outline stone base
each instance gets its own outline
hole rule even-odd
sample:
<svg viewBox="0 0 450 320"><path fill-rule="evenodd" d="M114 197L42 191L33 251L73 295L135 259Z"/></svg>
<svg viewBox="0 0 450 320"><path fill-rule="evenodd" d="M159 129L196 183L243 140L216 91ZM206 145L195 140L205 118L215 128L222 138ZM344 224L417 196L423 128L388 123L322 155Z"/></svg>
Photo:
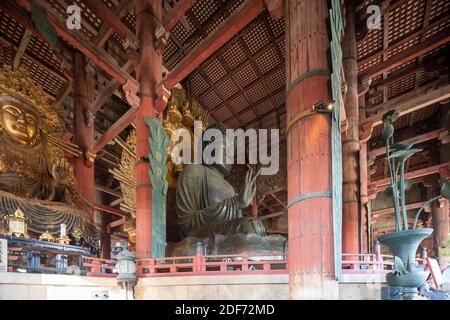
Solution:
<svg viewBox="0 0 450 320"><path fill-rule="evenodd" d="M280 275L242 275L202 276L183 276L148 278L140 278L135 288L135 300L158 300L162 299L179 300L287 300L289 292L288 274ZM102 278L61 275L48 275L13 273L1 273L0 278L0 300L99 300L103 299L114 300L125 300L124 294L116 283L116 279L110 278ZM343 278L341 283L335 282L337 295L334 299L347 300L379 300L381 287L386 286L385 280L377 277L361 275L355 277L351 275ZM313 285L309 288L311 294L317 295L318 288Z"/></svg>

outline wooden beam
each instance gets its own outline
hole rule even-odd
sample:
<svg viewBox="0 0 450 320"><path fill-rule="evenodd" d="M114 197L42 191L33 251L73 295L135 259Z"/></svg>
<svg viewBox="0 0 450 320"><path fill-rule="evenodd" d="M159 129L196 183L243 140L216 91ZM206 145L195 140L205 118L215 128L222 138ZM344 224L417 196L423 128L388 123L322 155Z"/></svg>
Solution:
<svg viewBox="0 0 450 320"><path fill-rule="evenodd" d="M417 45L413 46L383 62L377 64L371 68L368 69L359 74L361 79L368 77L374 78L403 64L411 60L421 56L445 44L450 41L450 32L441 32L430 38L422 42Z"/></svg>
<svg viewBox="0 0 450 320"><path fill-rule="evenodd" d="M446 128L442 128L432 131L423 134L399 141L398 143L403 144L407 144L413 142L420 143L435 139L439 139L440 134L448 130ZM369 152L369 158L372 157L380 156L386 154L386 150L385 146L380 148L374 149Z"/></svg>
<svg viewBox="0 0 450 320"><path fill-rule="evenodd" d="M93 63L123 84L127 84L131 91L138 92L138 83L132 76L122 70L108 52L102 49L97 48L95 44L83 37L80 32L76 30L72 31L68 30L65 23L58 13L56 12L42 0L35 0L37 5L43 10L48 13L48 19L60 36L73 46L79 50ZM30 0L19 0L22 5L29 11L31 11L31 5Z"/></svg>
<svg viewBox="0 0 450 320"><path fill-rule="evenodd" d="M124 201L123 197L121 197L113 201L109 204L110 207L114 207L120 204Z"/></svg>
<svg viewBox="0 0 450 320"><path fill-rule="evenodd" d="M390 208L388 208L377 210L372 211L372 215L371 215L373 219L377 219L378 218L386 215L390 215L395 213L395 209L392 207ZM421 208L425 202L417 202L415 203L408 204L407 203L406 208L407 211Z"/></svg>
<svg viewBox="0 0 450 320"><path fill-rule="evenodd" d="M101 109L115 92L122 86L122 83L116 79L112 79L104 90L97 98L93 103L92 112L95 113ZM128 61L124 66L122 69L126 72L131 72L134 68L135 66L133 62Z"/></svg>
<svg viewBox="0 0 450 320"><path fill-rule="evenodd" d="M447 163L435 165L433 166L405 173L405 179L409 180L440 173L440 170L443 168L449 167L450 163L450 162L447 162ZM386 178L382 179L371 182L371 185L376 185L377 191L382 191L378 189L380 189L384 187L384 189L391 184L390 178Z"/></svg>
<svg viewBox="0 0 450 320"><path fill-rule="evenodd" d="M20 42L19 47L16 53L14 58L13 65L15 69L19 67L21 60L25 52L32 35L32 33L30 30L26 29L25 29L24 33Z"/></svg>
<svg viewBox="0 0 450 320"><path fill-rule="evenodd" d="M105 5L103 1L93 0L83 0L83 3L92 10L97 17L116 32L123 40L127 38L131 40L137 44L138 40L135 34L122 22L120 18L117 18L115 14L111 11L109 7Z"/></svg>
<svg viewBox="0 0 450 320"><path fill-rule="evenodd" d="M103 24L99 31L96 42L97 47L101 48L102 47L103 47L109 38L110 38L114 31L114 29L106 24ZM116 9L113 15L117 18L115 19L121 20L122 18L130 8L130 1L128 0L122 0L121 2Z"/></svg>
<svg viewBox="0 0 450 320"><path fill-rule="evenodd" d="M125 219L123 218L121 219L119 219L108 224L108 227L110 230L116 227L124 224L125 223Z"/></svg>
<svg viewBox="0 0 450 320"><path fill-rule="evenodd" d="M116 197L119 198L123 197L122 196L122 193L120 192L106 187L98 184L95 184L94 188L97 190Z"/></svg>
<svg viewBox="0 0 450 320"><path fill-rule="evenodd" d="M99 138L96 140L93 152L96 153L102 149L134 121L137 109L131 108Z"/></svg>
<svg viewBox="0 0 450 320"><path fill-rule="evenodd" d="M285 211L281 211L265 215L259 216L257 217L259 221L260 220L264 220L272 218L277 217L284 215L287 215L287 210L283 210Z"/></svg>
<svg viewBox="0 0 450 320"><path fill-rule="evenodd" d="M215 52L219 49L249 23L254 18L265 9L265 5L264 0L246 0L237 11L232 14L227 20L222 23L214 33L209 36L198 46L193 50L161 81L167 89L171 89L211 56Z"/></svg>
<svg viewBox="0 0 450 320"><path fill-rule="evenodd" d="M169 31L173 29L178 21L184 16L187 12L197 1L198 0L180 0L169 12L164 15L163 20L163 24L166 31Z"/></svg>
<svg viewBox="0 0 450 320"><path fill-rule="evenodd" d="M450 98L450 83L439 88L430 90L424 94L424 89L422 88L417 89L417 93L418 94L414 94L416 90L405 94L400 97L398 99L396 98L397 103L389 103L385 104L379 109L377 114L367 118L362 122L360 126L362 127L365 125L371 124L375 126L382 124L383 113L384 114L389 111L394 110L399 110L400 116L419 110L431 105L438 103L443 100ZM402 97L409 97L402 100Z"/></svg>
<svg viewBox="0 0 450 320"><path fill-rule="evenodd" d="M113 208L102 204L96 203L94 205L94 209L104 212L112 214L121 218L124 218L128 216L128 214L118 209Z"/></svg>

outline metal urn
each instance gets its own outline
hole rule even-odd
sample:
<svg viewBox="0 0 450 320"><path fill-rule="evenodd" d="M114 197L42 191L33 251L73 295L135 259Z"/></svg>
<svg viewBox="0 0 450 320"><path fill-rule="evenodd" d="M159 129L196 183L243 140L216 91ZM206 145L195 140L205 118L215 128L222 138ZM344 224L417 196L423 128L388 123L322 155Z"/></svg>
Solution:
<svg viewBox="0 0 450 320"><path fill-rule="evenodd" d="M432 234L433 229L429 228L422 228L418 229L411 229L392 233L379 237L379 241L389 247L392 251L395 259L394 266L394 270L386 275L387 282L390 287L403 288L403 299L411 299L416 296L418 287L425 283L428 273L417 268L415 260L417 251L419 246L422 241Z"/></svg>
<svg viewBox="0 0 450 320"><path fill-rule="evenodd" d="M417 228L417 222L425 207L434 201L444 198L450 198L450 184L448 179L442 177L440 182L441 186L440 194L436 195L426 202L418 211L415 216L414 222L411 228L406 208L406 192L414 183L405 179L405 162L415 154L423 150L414 148L414 142L406 144L394 143L394 122L399 117L399 113L395 110L387 113L383 117L383 122L384 126L382 133L386 147L387 160L390 176L391 184L385 193L393 198L395 213L395 232L379 237L378 240L389 247L393 251L394 259L394 270L385 276L390 288L396 288L402 291L402 299L405 300L413 299L418 293L418 287L425 283L427 274L423 269L416 266L416 253L421 242L432 234L433 229L429 228Z"/></svg>

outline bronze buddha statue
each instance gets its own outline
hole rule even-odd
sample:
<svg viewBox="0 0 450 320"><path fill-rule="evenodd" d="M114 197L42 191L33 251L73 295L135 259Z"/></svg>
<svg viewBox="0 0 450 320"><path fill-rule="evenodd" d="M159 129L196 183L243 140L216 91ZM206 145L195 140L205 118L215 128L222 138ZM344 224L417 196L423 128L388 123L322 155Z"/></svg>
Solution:
<svg viewBox="0 0 450 320"><path fill-rule="evenodd" d="M247 172L240 191L236 193L233 187L224 177L231 173L232 166L225 161L222 163L215 163L210 165L194 164L188 164L178 178L176 193L176 211L179 230L183 237L183 241L168 244L168 256L187 256L194 255L201 249L203 253L216 255L229 254L263 253L286 252L286 239L280 235L266 235L266 230L262 220L244 215L242 210L250 206L256 191L256 180L260 172L252 169ZM215 124L205 129L218 129L225 137L226 127L221 124ZM226 152L222 153L226 156Z"/></svg>
<svg viewBox="0 0 450 320"><path fill-rule="evenodd" d="M71 227L81 227L84 223L79 219L86 218L85 203L77 193L75 179L72 169L60 147L54 144L55 140L62 139L62 127L57 112L47 104L47 98L41 88L37 86L32 82L26 69L20 68L15 70L9 66L2 66L0 70L0 217L19 208L25 213L32 222L30 230L38 234L47 230L56 235L59 231L59 226L64 223Z"/></svg>
<svg viewBox="0 0 450 320"><path fill-rule="evenodd" d="M237 194L230 183L225 180L225 176L231 173L232 165L224 162L208 165L192 164L186 165L185 170L179 175L176 194L176 208L179 228L184 236L192 236L203 237L217 234L228 235L239 233L253 233L264 236L265 230L264 226L259 220L243 216L242 210L250 206L256 190L256 179L260 173L252 169L247 172L243 187ZM221 124L215 124L206 129L219 129L225 137L225 126Z"/></svg>

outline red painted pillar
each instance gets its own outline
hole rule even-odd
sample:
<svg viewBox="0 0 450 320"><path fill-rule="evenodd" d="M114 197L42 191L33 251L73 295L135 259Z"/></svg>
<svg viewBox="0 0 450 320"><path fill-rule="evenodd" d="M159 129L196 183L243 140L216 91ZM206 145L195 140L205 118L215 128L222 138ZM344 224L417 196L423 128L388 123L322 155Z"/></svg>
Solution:
<svg viewBox="0 0 450 320"><path fill-rule="evenodd" d="M356 17L354 1L347 1L345 10L346 20L346 27L343 40L343 65L346 83L347 83L347 92L345 98L345 108L348 121L348 128L345 140L343 142L343 220L342 224L343 228L343 253L360 253L360 244L359 195L359 187L358 183L359 179L358 161L359 141L359 119L358 96L358 75L355 19Z"/></svg>
<svg viewBox="0 0 450 320"><path fill-rule="evenodd" d="M334 299L338 297L337 283L334 274L333 223L331 190L331 115L324 113L317 113L304 117L292 124L287 134L288 152L288 199L290 203L288 211L289 257L289 299ZM313 105L321 101L330 102L329 82L330 66L328 59L329 40L327 28L328 10L327 0L294 0L286 2L287 83L287 110L288 124L301 113L312 109Z"/></svg>
<svg viewBox="0 0 450 320"><path fill-rule="evenodd" d="M135 11L140 51L140 60L137 69L137 76L140 86L140 94L141 100L139 109L136 115L136 207L136 254L138 258L150 258L152 254L152 191L151 184L148 172L150 168L148 157L150 150L148 142L150 131L148 127L143 121L147 118L151 118L156 117L155 105L156 85L161 81L162 73L162 56L154 49L155 35L155 30L162 17L161 1L141 0L135 1Z"/></svg>
<svg viewBox="0 0 450 320"><path fill-rule="evenodd" d="M76 178L78 191L83 198L92 206L94 202L94 155L92 154L94 139L94 127L93 118L90 113L91 103L93 99L93 68L88 64L84 55L77 50L74 55L74 74L73 91L74 113L74 143L81 148L83 155L73 159L74 173ZM93 208L90 216L93 216Z"/></svg>
<svg viewBox="0 0 450 320"><path fill-rule="evenodd" d="M434 233L434 237L437 248L442 248L446 247L449 238L450 228L449 212L450 208L448 199L441 198L439 201L434 202L432 206L432 217Z"/></svg>

